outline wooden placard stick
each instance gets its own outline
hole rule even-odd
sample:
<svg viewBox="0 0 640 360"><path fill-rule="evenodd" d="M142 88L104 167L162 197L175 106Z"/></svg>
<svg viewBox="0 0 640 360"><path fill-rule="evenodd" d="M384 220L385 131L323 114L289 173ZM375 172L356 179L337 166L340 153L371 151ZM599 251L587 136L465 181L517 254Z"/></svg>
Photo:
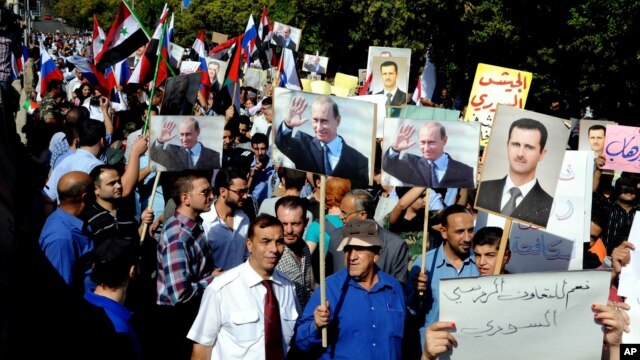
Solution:
<svg viewBox="0 0 640 360"><path fill-rule="evenodd" d="M504 227L502 237L500 243L498 254L494 271L494 275L499 275L502 271L502 267L504 256L512 225L512 219L507 217Z"/></svg>
<svg viewBox="0 0 640 360"><path fill-rule="evenodd" d="M325 238L325 224L326 218L325 214L326 188L326 175L321 175L320 191L319 222L320 229L319 247L316 251L319 251L319 266L320 290L321 304L326 304L326 292L325 269L325 258L324 254L326 245ZM325 349L328 345L328 336L327 329L325 326L322 330L322 345Z"/></svg>
<svg viewBox="0 0 640 360"><path fill-rule="evenodd" d="M421 256L421 272L425 274L426 268L426 254L429 243L428 231L429 227L429 218L430 196L430 190L428 187L426 190L426 194L424 203L425 203L424 217L423 232L423 236ZM424 291L420 291L418 295L422 296L424 295Z"/></svg>
<svg viewBox="0 0 640 360"><path fill-rule="evenodd" d="M152 190L147 209L152 209L155 197L157 186L158 186L160 177L162 172L158 171L156 175L152 189ZM144 223L143 226L142 233L140 239L140 244L142 245L144 241L147 231L148 227L148 223Z"/></svg>

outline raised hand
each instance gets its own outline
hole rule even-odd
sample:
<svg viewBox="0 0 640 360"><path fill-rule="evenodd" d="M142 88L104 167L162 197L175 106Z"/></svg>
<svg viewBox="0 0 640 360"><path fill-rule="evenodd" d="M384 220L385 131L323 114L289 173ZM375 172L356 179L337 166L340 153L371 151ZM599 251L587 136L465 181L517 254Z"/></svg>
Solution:
<svg viewBox="0 0 640 360"><path fill-rule="evenodd" d="M176 123L172 121L167 121L163 123L163 127L162 127L160 136L157 139L158 143L162 144L172 139L177 136L175 135L171 135L173 131L174 131L176 127Z"/></svg>
<svg viewBox="0 0 640 360"><path fill-rule="evenodd" d="M415 128L411 125L405 124L400 127L396 136L396 138L392 144L391 147L394 151L399 152L407 149L414 145L415 145L415 141L411 141L412 136L415 132Z"/></svg>
<svg viewBox="0 0 640 360"><path fill-rule="evenodd" d="M292 99L290 107L286 115L285 120L285 124L290 128L298 127L303 124L309 120L308 118L302 118L302 115L308 106L304 98L300 96L296 96Z"/></svg>

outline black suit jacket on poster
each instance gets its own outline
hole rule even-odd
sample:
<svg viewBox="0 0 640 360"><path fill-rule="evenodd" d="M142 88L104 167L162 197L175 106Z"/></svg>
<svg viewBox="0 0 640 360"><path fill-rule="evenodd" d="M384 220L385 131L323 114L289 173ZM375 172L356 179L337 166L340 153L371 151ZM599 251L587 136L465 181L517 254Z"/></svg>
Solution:
<svg viewBox="0 0 640 360"><path fill-rule="evenodd" d="M150 148L150 158L157 163L166 167L166 171L178 171L188 169L188 155L186 150L181 146L170 144L163 148L156 143L154 143ZM221 162L220 153L216 151L206 147L201 143L201 152L197 162L193 168L196 170L209 170L216 169L221 167Z"/></svg>
<svg viewBox="0 0 640 360"><path fill-rule="evenodd" d="M289 41L290 39L288 46L285 46L285 41L286 43L284 36L277 34L276 34L274 38L277 46L279 46L285 48L285 47L290 49L295 52L297 50L296 44L290 37Z"/></svg>
<svg viewBox="0 0 640 360"><path fill-rule="evenodd" d="M300 131L296 132L294 137L291 132L283 136L281 128L279 128L276 135L275 144L278 149L294 163L297 169L322 174L326 174L324 167L323 151L320 142L314 137ZM369 168L368 159L348 144L340 137L343 142L342 152L340 155L339 160L331 175L337 177L350 179L352 189L361 188L366 188L369 183ZM286 126L283 122L282 126Z"/></svg>
<svg viewBox="0 0 640 360"><path fill-rule="evenodd" d="M546 227L548 222L553 201L553 197L544 191L536 179L536 184L527 195L514 210L510 217L544 227ZM480 184L476 206L482 208L498 213L500 213L501 209L502 194L506 181L506 175L503 179L484 181Z"/></svg>
<svg viewBox="0 0 640 360"><path fill-rule="evenodd" d="M397 89L392 99L391 100L391 106L401 106L406 105L406 93L402 91L399 89ZM384 94L384 90L377 93L375 94Z"/></svg>
<svg viewBox="0 0 640 360"><path fill-rule="evenodd" d="M320 64L316 70L316 66L317 65L308 63L304 65L304 69L310 72L315 72L318 74L324 74L325 72L325 68L322 66Z"/></svg>
<svg viewBox="0 0 640 360"><path fill-rule="evenodd" d="M411 154L403 154L403 157L390 158L390 154L391 148L384 153L382 168L387 172L404 183L404 185L432 187L431 182L430 173L421 157ZM473 170L473 168L461 162L455 160L448 154L445 155L449 157L447 168L443 177L439 183L439 188L475 188Z"/></svg>

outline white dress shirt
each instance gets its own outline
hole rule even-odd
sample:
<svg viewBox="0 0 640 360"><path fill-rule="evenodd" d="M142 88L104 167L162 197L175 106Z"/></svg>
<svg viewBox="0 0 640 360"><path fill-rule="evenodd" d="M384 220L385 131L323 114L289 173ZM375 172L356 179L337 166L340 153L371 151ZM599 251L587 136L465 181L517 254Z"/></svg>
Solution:
<svg viewBox="0 0 640 360"><path fill-rule="evenodd" d="M520 189L521 195L516 198L516 208L532 189L535 186L537 179L535 178L531 181L520 186L516 186L508 175L502 193L501 204L500 209L504 208L504 207L509 200L511 196L510 191L511 188L516 187Z"/></svg>
<svg viewBox="0 0 640 360"><path fill-rule="evenodd" d="M261 283L262 277L256 273L247 261L215 278L205 291L198 314L187 336L190 339L200 344L213 347L210 359L226 359L261 360L265 359L264 318L264 305L266 289ZM275 271L271 277L273 290L278 301L283 335L283 347L286 356L293 333L295 324L300 311L295 292L295 285L279 271Z"/></svg>

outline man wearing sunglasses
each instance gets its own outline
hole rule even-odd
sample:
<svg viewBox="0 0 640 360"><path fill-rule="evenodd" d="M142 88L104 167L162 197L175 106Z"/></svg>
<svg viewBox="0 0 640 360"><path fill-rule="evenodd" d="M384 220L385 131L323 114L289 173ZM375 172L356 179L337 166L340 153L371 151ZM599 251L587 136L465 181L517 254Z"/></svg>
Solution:
<svg viewBox="0 0 640 360"><path fill-rule="evenodd" d="M202 213L203 225L208 243L212 250L212 254L216 268L216 272L227 270L243 263L249 255L246 245L246 240L248 232L249 218L241 209L249 191L246 178L246 173L238 168L229 167L221 170L217 175L214 182L215 193L217 197L210 211Z"/></svg>
<svg viewBox="0 0 640 360"><path fill-rule="evenodd" d="M213 278L214 264L211 260L211 251L205 237L200 215L211 209L213 198L211 186L206 177L194 171L186 171L177 178L173 185L172 197L176 204L176 211L166 222L157 246L157 276L156 280L157 290L158 317L163 319L164 328L163 333L165 343L169 344L164 355L166 359L190 358L191 344L185 337L197 313L203 292Z"/></svg>

